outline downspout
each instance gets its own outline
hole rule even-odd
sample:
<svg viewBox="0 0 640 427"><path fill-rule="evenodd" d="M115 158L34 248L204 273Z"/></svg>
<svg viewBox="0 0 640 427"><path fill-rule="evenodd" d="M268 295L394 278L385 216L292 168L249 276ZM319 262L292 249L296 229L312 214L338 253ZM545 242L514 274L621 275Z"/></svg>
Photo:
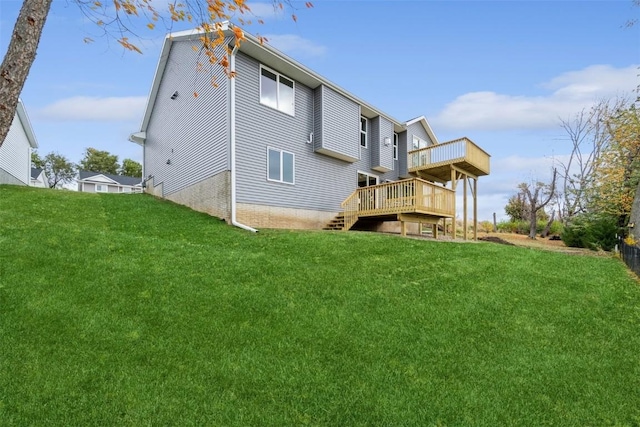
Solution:
<svg viewBox="0 0 640 427"><path fill-rule="evenodd" d="M231 180L231 222L234 226L253 232L257 232L258 230L238 222L236 218L236 135L236 117L235 82L236 76L229 78L230 88L230 158ZM235 56L238 48L237 44L233 49L230 56L230 72L235 74Z"/></svg>

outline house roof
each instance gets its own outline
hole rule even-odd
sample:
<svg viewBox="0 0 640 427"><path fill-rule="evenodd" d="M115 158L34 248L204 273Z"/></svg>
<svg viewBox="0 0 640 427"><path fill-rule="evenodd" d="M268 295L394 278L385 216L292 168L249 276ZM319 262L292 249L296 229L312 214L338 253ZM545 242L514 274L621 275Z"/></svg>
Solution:
<svg viewBox="0 0 640 427"><path fill-rule="evenodd" d="M362 114L370 118L381 116L391 121L394 125L394 131L401 132L406 128L406 124L381 111L372 105L364 101L323 77L266 43L261 43L259 39L244 31L246 39L241 43L239 50L260 61L279 70L295 80L313 89L321 85L328 87L360 105ZM161 53L152 84L141 126L140 131L131 135L130 140L137 143L143 143L145 138L151 115L169 56L172 44L179 41L191 40L197 42L202 32L195 29L168 34L165 38ZM226 22L222 24L225 35L229 37L233 36L233 24ZM422 116L427 130L434 141L437 141L426 119Z"/></svg>
<svg viewBox="0 0 640 427"><path fill-rule="evenodd" d="M21 99L19 99L16 109L16 114L21 123L30 145L33 148L38 148L38 144L32 127L29 119Z"/></svg>
<svg viewBox="0 0 640 427"><path fill-rule="evenodd" d="M31 178L36 180L43 171L43 169L39 168L32 167L31 170Z"/></svg>
<svg viewBox="0 0 640 427"><path fill-rule="evenodd" d="M409 126L415 123L419 122L423 127L427 133L434 144L438 144L439 143L437 138L434 133L431 127L424 116L420 116L406 122L406 126Z"/></svg>
<svg viewBox="0 0 640 427"><path fill-rule="evenodd" d="M106 174L108 173L79 170L79 181L91 180L91 178L99 177L101 176L118 184L123 185L130 186L134 186L141 185L142 178L138 177L133 177L120 175Z"/></svg>

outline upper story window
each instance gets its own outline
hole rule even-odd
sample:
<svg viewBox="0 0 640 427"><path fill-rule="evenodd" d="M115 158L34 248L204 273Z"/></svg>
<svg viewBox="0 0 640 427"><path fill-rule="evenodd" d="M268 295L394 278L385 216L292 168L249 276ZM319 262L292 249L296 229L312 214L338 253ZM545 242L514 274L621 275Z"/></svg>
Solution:
<svg viewBox="0 0 640 427"><path fill-rule="evenodd" d="M267 178L269 181L273 181L291 184L294 184L294 154L292 153L268 147L267 152Z"/></svg>
<svg viewBox="0 0 640 427"><path fill-rule="evenodd" d="M393 135L393 158L394 160L398 160L398 135L399 134L395 133Z"/></svg>
<svg viewBox="0 0 640 427"><path fill-rule="evenodd" d="M426 141L421 138L417 136L413 135L412 145L414 150L425 148L429 145L428 144L427 141Z"/></svg>
<svg viewBox="0 0 640 427"><path fill-rule="evenodd" d="M294 104L294 81L291 80L271 70L261 66L260 75L260 102L263 104L293 116L295 111Z"/></svg>
<svg viewBox="0 0 640 427"><path fill-rule="evenodd" d="M367 148L367 130L368 126L367 124L368 120L364 117L361 116L360 121L360 146L366 148Z"/></svg>

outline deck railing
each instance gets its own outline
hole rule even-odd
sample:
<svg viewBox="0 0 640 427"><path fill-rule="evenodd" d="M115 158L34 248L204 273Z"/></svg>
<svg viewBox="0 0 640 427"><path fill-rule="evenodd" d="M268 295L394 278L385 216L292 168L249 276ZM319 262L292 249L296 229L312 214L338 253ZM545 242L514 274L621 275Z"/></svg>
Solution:
<svg viewBox="0 0 640 427"><path fill-rule="evenodd" d="M371 216L401 213L422 213L445 217L455 217L455 191L418 178L414 178L401 181L392 182L371 186L358 188L341 204L344 211L345 231L352 227L360 216Z"/></svg>
<svg viewBox="0 0 640 427"><path fill-rule="evenodd" d="M485 174L489 174L490 168L490 156L473 142L467 138L459 139L434 145L409 152L408 163L409 171L413 172L418 170L432 168L445 165L466 162L473 165Z"/></svg>

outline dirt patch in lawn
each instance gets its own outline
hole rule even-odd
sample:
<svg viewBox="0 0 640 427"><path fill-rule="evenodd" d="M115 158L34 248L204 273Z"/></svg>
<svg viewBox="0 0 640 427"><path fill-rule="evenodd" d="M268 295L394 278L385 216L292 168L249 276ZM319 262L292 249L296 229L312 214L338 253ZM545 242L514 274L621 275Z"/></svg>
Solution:
<svg viewBox="0 0 640 427"><path fill-rule="evenodd" d="M610 256L610 253L603 251L593 251L588 249L567 247L562 240L555 240L548 238L543 238L529 239L526 235L507 233L478 233L478 240L527 247L571 254L595 256Z"/></svg>

